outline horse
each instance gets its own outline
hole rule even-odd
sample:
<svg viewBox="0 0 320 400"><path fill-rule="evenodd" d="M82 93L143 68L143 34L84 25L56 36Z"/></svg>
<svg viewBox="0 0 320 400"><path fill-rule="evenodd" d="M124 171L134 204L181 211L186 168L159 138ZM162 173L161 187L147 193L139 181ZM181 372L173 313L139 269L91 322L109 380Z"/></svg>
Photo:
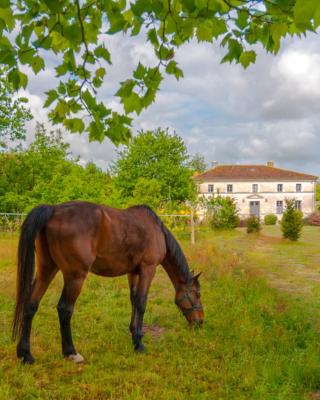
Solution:
<svg viewBox="0 0 320 400"><path fill-rule="evenodd" d="M83 362L84 358L77 352L73 343L70 323L76 301L89 272L100 276L113 277L127 274L132 308L131 321L129 326L135 351L144 352L142 327L149 288L156 271L156 267L161 264L167 273L175 290L175 303L190 324L202 324L204 319L203 309L200 298L199 274L194 276L190 270L185 256L176 239L153 210L144 204L124 209L119 209L84 201L74 201L55 205L38 205L28 214L21 227L18 249L17 284L16 302L12 330L13 340L19 338L17 346L17 357L27 364L35 363L30 348L30 338L32 321L42 298L59 269L63 274L64 285L57 309L59 317L63 357L78 363Z"/></svg>

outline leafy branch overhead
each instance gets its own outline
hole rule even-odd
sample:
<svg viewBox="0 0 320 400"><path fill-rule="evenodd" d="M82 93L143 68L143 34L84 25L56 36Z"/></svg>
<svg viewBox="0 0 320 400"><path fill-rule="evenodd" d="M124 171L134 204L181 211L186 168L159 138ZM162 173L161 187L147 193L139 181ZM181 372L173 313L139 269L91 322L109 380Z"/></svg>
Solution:
<svg viewBox="0 0 320 400"><path fill-rule="evenodd" d="M55 74L61 78L59 85L48 92L45 106L50 108L49 115L53 123L61 123L72 132L88 131L90 140L103 140L107 136L115 143L125 143L130 137L131 119L128 115L134 112L138 114L154 101L164 74L174 75L179 80L184 73L175 60L175 52L178 47L195 37L198 41L213 42L217 40L225 50L222 62L236 62L246 68L256 60L255 44L260 44L269 52L275 53L279 50L281 39L287 35L303 35L308 31L315 31L320 24L320 2L315 0L137 0L130 2L123 0L118 1L104 0L16 0L0 0L0 63L9 69L7 79L15 90L28 85L28 77L22 70L23 65L29 66L35 74L46 68L46 53L54 54L59 62ZM106 69L112 62L112 57L104 42L105 35L110 35L123 32L131 36L142 34L153 47L158 61L155 65L137 65L131 78L121 82L117 95L124 107L125 115L114 112L96 99L97 91L105 79Z"/></svg>

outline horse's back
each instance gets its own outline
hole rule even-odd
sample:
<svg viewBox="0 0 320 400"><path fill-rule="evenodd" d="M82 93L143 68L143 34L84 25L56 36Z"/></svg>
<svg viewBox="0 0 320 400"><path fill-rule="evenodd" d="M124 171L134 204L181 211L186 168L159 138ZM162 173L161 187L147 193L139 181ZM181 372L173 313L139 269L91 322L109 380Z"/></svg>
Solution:
<svg viewBox="0 0 320 400"><path fill-rule="evenodd" d="M156 265L162 262L166 252L165 240L156 216L146 207L133 207L122 210L87 202L74 201L55 206L53 215L47 225L45 233L51 256L62 271L66 270L83 268L100 275L115 276L131 272L140 264Z"/></svg>

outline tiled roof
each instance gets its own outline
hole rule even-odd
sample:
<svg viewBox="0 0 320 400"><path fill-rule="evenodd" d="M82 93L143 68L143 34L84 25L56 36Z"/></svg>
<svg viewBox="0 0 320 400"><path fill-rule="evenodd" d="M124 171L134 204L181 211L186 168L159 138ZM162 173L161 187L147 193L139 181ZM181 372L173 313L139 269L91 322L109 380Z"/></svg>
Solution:
<svg viewBox="0 0 320 400"><path fill-rule="evenodd" d="M205 181L214 180L230 180L234 179L239 180L245 179L254 180L301 180L317 180L317 176L302 173L278 168L277 167L261 165L219 165L203 173L194 176L195 180Z"/></svg>

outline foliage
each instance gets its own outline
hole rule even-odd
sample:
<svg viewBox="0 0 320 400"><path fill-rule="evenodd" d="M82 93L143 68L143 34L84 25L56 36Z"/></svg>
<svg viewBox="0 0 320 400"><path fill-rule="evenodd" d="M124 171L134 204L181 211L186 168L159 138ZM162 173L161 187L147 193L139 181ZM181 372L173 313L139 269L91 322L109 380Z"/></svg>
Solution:
<svg viewBox="0 0 320 400"><path fill-rule="evenodd" d="M61 123L72 132L88 131L90 140L102 140L107 136L115 143L127 141L130 136L131 119L127 115L134 112L138 114L153 103L165 73L179 79L184 75L174 58L176 49L193 38L210 43L219 41L225 52L222 62L238 62L245 68L255 62L257 44L261 44L268 52L277 53L280 47L281 39L287 35L303 35L308 31L315 31L320 24L320 3L316 0L252 0L248 1L230 0L167 0L143 0L127 1L69 0L21 1L1 0L0 5L0 63L8 66L8 79L15 89L27 86L28 79L21 66L28 66L36 74L47 67L44 52L48 53L50 60L55 57L59 64L55 69L60 80L59 84L48 92L45 106L53 106L49 114L53 123ZM105 80L106 68L113 61L104 36L125 33L135 37L141 32L153 48L158 62L154 65L137 64L132 76L122 82L116 94L123 105L125 114L119 114L96 100L96 92ZM78 116L83 111L90 117L89 121Z"/></svg>
<svg viewBox="0 0 320 400"><path fill-rule="evenodd" d="M24 106L28 101L26 98L20 97L14 100L12 98L14 91L11 84L7 81L6 70L0 68L0 150L9 146L9 142L20 140L25 138L25 123L30 120L32 116L29 110Z"/></svg>
<svg viewBox="0 0 320 400"><path fill-rule="evenodd" d="M267 214L266 216L265 214L264 221L265 225L275 225L277 223L277 219L278 220L276 215L274 214Z"/></svg>
<svg viewBox="0 0 320 400"><path fill-rule="evenodd" d="M190 166L193 172L196 173L203 173L207 169L207 165L205 161L204 156L198 153L197 153L191 158L190 165Z"/></svg>
<svg viewBox="0 0 320 400"><path fill-rule="evenodd" d="M251 215L247 220L247 233L256 233L260 232L261 228L260 220L257 216L253 215Z"/></svg>
<svg viewBox="0 0 320 400"><path fill-rule="evenodd" d="M162 198L161 195L161 183L157 180L153 178L152 179L142 178L138 178L137 182L133 191L133 198L130 199L129 202L131 201L132 205L141 204L145 204L156 210L160 206Z"/></svg>
<svg viewBox="0 0 320 400"><path fill-rule="evenodd" d="M111 188L111 178L90 162L84 168L68 155L68 145L63 142L61 131L47 133L42 125L38 125L34 141L28 149L18 152L0 153L0 211L5 212L24 212L41 203L55 203L72 200L85 200L111 204L115 192Z"/></svg>
<svg viewBox="0 0 320 400"><path fill-rule="evenodd" d="M237 206L235 200L229 197L225 197L217 196L209 199L207 203L207 217L210 227L214 229L234 229L239 225L240 219L239 219Z"/></svg>
<svg viewBox="0 0 320 400"><path fill-rule="evenodd" d="M296 241L299 239L303 225L303 215L300 210L295 209L295 199L285 199L286 207L282 219L281 224L283 236L284 238L288 238L292 241Z"/></svg>
<svg viewBox="0 0 320 400"><path fill-rule="evenodd" d="M307 219L307 224L309 225L316 226L320 226L320 214L319 212L315 212L311 214Z"/></svg>
<svg viewBox="0 0 320 400"><path fill-rule="evenodd" d="M316 197L317 207L320 212L320 186L319 182L316 186Z"/></svg>
<svg viewBox="0 0 320 400"><path fill-rule="evenodd" d="M159 129L152 131L142 131L130 141L128 147L119 151L117 160L113 166L112 171L115 187L121 192L124 203L128 202L134 195L137 183L142 178L149 180L155 180L158 182L160 191L157 189L154 195L151 193L145 194L150 197L154 196L156 202L163 201L181 202L194 197L195 193L194 185L191 179L192 171L189 165L189 158L186 147L182 139L177 134L171 135L166 131Z"/></svg>

